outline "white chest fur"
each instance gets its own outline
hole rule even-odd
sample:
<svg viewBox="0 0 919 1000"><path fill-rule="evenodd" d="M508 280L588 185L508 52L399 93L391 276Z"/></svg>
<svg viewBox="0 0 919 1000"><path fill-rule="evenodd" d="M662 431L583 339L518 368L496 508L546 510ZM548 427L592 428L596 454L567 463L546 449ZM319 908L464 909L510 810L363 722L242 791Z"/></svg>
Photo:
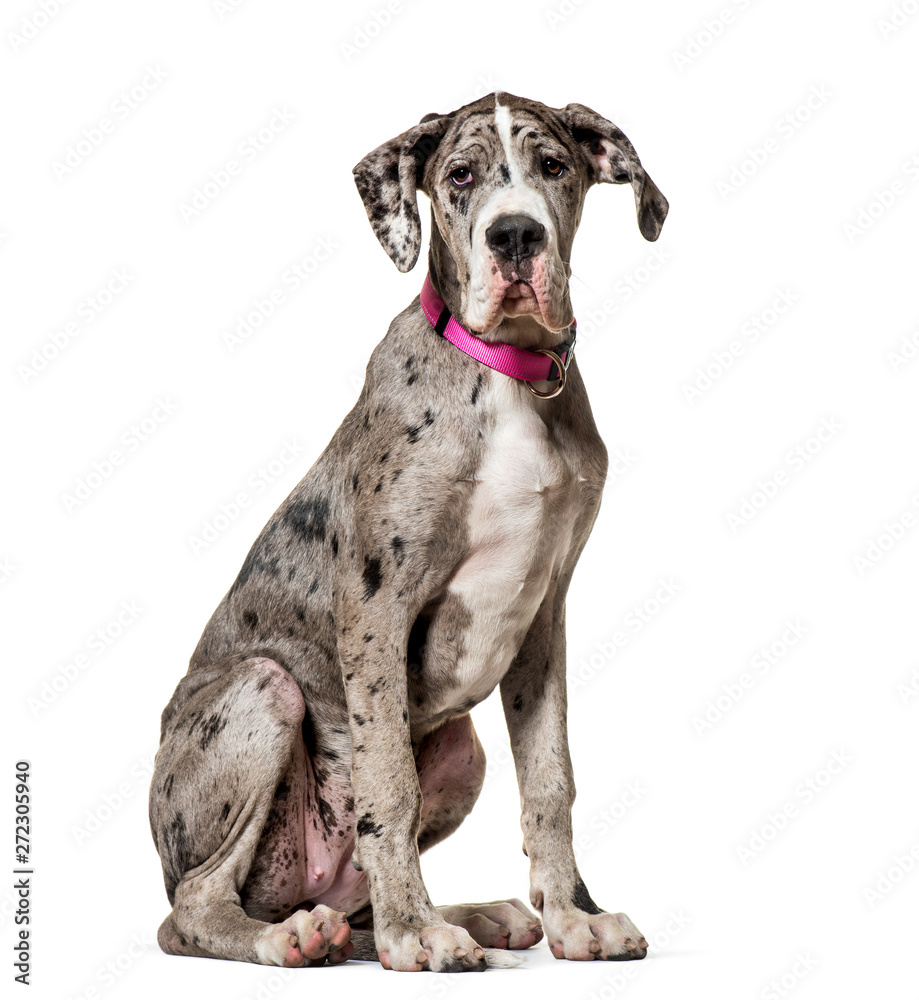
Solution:
<svg viewBox="0 0 919 1000"><path fill-rule="evenodd" d="M476 474L469 517L467 554L447 588L460 597L473 618L466 633L457 672L460 685L474 695L485 697L505 673L569 549L578 491L578 476L537 410L550 404L530 395L523 385L504 378L494 379L481 403L494 418L485 456Z"/></svg>

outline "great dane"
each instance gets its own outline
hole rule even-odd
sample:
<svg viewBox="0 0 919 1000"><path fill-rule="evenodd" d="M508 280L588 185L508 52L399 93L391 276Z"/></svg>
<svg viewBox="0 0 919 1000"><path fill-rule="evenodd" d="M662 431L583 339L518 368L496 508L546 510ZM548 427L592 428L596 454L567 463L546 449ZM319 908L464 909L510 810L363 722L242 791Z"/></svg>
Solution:
<svg viewBox="0 0 919 1000"><path fill-rule="evenodd" d="M433 114L361 159L354 176L375 234L401 272L413 268L422 243L417 190L433 205L426 290L398 315L369 359L363 391L322 455L265 526L204 631L163 717L150 797L150 819L172 911L159 930L165 952L292 967L376 957L387 970L478 971L545 937L555 958L643 959L648 944L629 918L595 905L579 873L572 847L571 809L575 794L566 733L565 598L574 567L597 515L608 462L572 352L573 318L568 286L572 243L588 188L596 182L632 185L642 236L657 239L669 206L617 126L579 103L556 108L497 92L447 114ZM499 686L518 778L533 913L518 900L435 908L422 880L418 855L453 832L472 808L483 783L486 762L468 712Z"/></svg>

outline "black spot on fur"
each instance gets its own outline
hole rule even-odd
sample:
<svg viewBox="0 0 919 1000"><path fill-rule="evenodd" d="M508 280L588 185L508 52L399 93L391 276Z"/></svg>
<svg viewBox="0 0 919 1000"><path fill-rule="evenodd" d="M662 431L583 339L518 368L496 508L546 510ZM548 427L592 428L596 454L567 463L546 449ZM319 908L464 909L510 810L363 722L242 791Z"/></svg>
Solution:
<svg viewBox="0 0 919 1000"><path fill-rule="evenodd" d="M400 536L394 536L391 540L391 546L397 566L401 566L404 560L405 553L404 550L404 543Z"/></svg>
<svg viewBox="0 0 919 1000"><path fill-rule="evenodd" d="M476 382L471 395L470 401L472 405L476 405L484 378L484 373L478 372Z"/></svg>
<svg viewBox="0 0 919 1000"><path fill-rule="evenodd" d="M318 496L304 499L298 499L292 502L285 513L284 518L286 523L303 541L310 542L324 540L330 511L330 503L327 497Z"/></svg>
<svg viewBox="0 0 919 1000"><path fill-rule="evenodd" d="M258 614L252 610L244 612L243 617L243 621L247 628L254 631L258 626L259 621Z"/></svg>
<svg viewBox="0 0 919 1000"><path fill-rule="evenodd" d="M409 677L420 678L422 671L423 654L430 622L429 618L419 615L416 619L411 629L407 645L407 668Z"/></svg>
<svg viewBox="0 0 919 1000"><path fill-rule="evenodd" d="M358 489L359 481L359 473L355 472L352 477L352 489L356 491Z"/></svg>
<svg viewBox="0 0 919 1000"><path fill-rule="evenodd" d="M509 168L507 164L503 162L499 164L499 171L501 179L504 184L510 184L510 173Z"/></svg>
<svg viewBox="0 0 919 1000"><path fill-rule="evenodd" d="M379 676L373 684L368 686L368 690L371 695L376 695L380 689L387 685L383 676Z"/></svg>
<svg viewBox="0 0 919 1000"><path fill-rule="evenodd" d="M373 597L379 590L382 584L383 578L380 558L375 558L365 557L363 573L364 589L364 602Z"/></svg>
<svg viewBox="0 0 919 1000"><path fill-rule="evenodd" d="M221 814L221 821L225 821L228 819L230 811L230 803L226 802L223 807Z"/></svg>
<svg viewBox="0 0 919 1000"><path fill-rule="evenodd" d="M363 837L369 835L380 837L383 830L383 826L373 822L372 814L368 812L357 820L356 831L358 836Z"/></svg>
<svg viewBox="0 0 919 1000"><path fill-rule="evenodd" d="M357 713L353 713L352 717L356 723L360 726L364 725L371 720L366 719Z"/></svg>
<svg viewBox="0 0 919 1000"><path fill-rule="evenodd" d="M261 692L267 688L271 682L270 676L264 676L257 686L257 691Z"/></svg>
<svg viewBox="0 0 919 1000"><path fill-rule="evenodd" d="M262 841L268 839L280 820L281 818L281 812L277 806L276 800L272 805L269 811L264 824L261 835Z"/></svg>
<svg viewBox="0 0 919 1000"><path fill-rule="evenodd" d="M175 775L171 772L166 779L163 786L163 790L167 799L170 799L174 781Z"/></svg>
<svg viewBox="0 0 919 1000"><path fill-rule="evenodd" d="M279 561L277 557L270 559L265 559L257 541L247 555L236 579L232 585L229 592L231 596L245 584L254 574L263 573L271 575L277 575Z"/></svg>
<svg viewBox="0 0 919 1000"><path fill-rule="evenodd" d="M202 721L199 743L201 750L205 750L213 741L226 727L229 721L228 717L213 713L206 721Z"/></svg>
<svg viewBox="0 0 919 1000"><path fill-rule="evenodd" d="M175 903L175 888L185 873L191 866L191 845L183 813L179 811L175 815L172 823L166 828L162 842L162 848L167 895L171 904Z"/></svg>
<svg viewBox="0 0 919 1000"><path fill-rule="evenodd" d="M363 640L366 644L373 640L374 636L373 634L368 633L364 635Z"/></svg>
<svg viewBox="0 0 919 1000"><path fill-rule="evenodd" d="M316 750L316 736L310 712L307 705L301 727L301 734L306 750L308 757L314 758Z"/></svg>
<svg viewBox="0 0 919 1000"><path fill-rule="evenodd" d="M316 803L318 807L319 817L327 836L337 827L337 819L331 805L318 795L316 797Z"/></svg>
<svg viewBox="0 0 919 1000"><path fill-rule="evenodd" d="M435 421L435 417L430 409L426 409L422 423L414 426L406 426L404 431L410 444L415 444L419 438L420 434L424 427L431 426Z"/></svg>
<svg viewBox="0 0 919 1000"><path fill-rule="evenodd" d="M595 903L590 896L582 878L579 877L572 893L571 901L572 905L584 912L593 915L603 912Z"/></svg>
<svg viewBox="0 0 919 1000"><path fill-rule="evenodd" d="M513 704L513 709L516 711L520 711L523 706L523 698L522 693L517 693L514 699Z"/></svg>

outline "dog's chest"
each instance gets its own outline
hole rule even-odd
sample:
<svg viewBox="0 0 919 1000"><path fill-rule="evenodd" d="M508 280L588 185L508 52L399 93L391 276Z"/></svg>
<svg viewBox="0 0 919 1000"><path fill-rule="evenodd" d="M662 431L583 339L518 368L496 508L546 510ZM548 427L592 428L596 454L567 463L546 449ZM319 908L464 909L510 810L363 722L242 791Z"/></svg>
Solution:
<svg viewBox="0 0 919 1000"><path fill-rule="evenodd" d="M579 491L577 461L553 435L537 409L553 405L530 396L522 386L508 379L494 378L483 403L489 409L490 425L484 457L476 472L468 516L466 554L449 583L447 591L460 598L468 614L455 671L457 684L468 696L484 697L503 675L517 651L570 547Z"/></svg>

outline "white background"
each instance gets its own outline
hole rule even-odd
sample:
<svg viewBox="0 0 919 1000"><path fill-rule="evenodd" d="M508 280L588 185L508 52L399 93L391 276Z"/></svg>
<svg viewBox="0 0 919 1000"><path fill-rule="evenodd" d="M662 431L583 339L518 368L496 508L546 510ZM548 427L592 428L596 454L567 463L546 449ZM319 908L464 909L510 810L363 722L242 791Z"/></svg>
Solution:
<svg viewBox="0 0 919 1000"><path fill-rule="evenodd" d="M289 0L118 2L45 0L10 0L0 23L4 195L0 204L5 468L1 603L7 640L1 796L13 801L13 761L30 759L34 797L33 997L133 997L387 995L634 997L914 996L919 840L916 783L919 360L916 285L919 17L915 0L862 2L502 3L396 2L382 30L384 2L310 6ZM672 208L658 244L641 239L627 188L592 190L574 252L572 290L582 335L578 356L601 432L618 463L569 597L570 722L581 871L601 906L628 912L655 946L643 964L556 963L542 943L520 970L477 977L396 976L370 964L280 973L267 968L161 955L154 934L168 908L145 811L159 718L202 629L262 525L318 455L356 398L369 351L422 284L424 267L400 276L373 237L349 171L363 155L433 111L446 112L498 88L560 106L581 101L622 126ZM424 860L431 897L443 903L528 894L515 784L497 698L473 713L490 762L486 791L464 828ZM13 985L13 894L1 888L3 979ZM278 287L285 299L241 344L225 338ZM13 812L8 804L0 860L12 872ZM282 277L300 260L311 273L296 291ZM240 165L223 189L207 184L232 159ZM199 214L182 210L207 185Z"/></svg>

